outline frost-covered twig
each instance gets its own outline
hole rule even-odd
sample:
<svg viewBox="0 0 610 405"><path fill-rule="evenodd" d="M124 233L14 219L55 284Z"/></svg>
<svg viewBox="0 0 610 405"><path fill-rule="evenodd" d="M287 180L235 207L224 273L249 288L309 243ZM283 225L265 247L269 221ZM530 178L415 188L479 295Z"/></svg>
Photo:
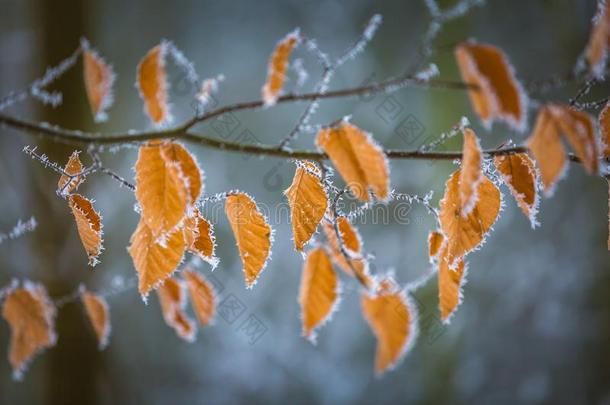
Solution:
<svg viewBox="0 0 610 405"><path fill-rule="evenodd" d="M0 233L0 245L7 240L12 240L18 238L24 234L32 231L36 229L37 223L36 219L32 216L31 218L26 221L18 220L17 224L9 231L5 233Z"/></svg>
<svg viewBox="0 0 610 405"><path fill-rule="evenodd" d="M434 150L445 142L449 139L457 135L463 131L465 127L470 126L469 120L465 117L460 118L460 122L455 125L448 131L442 133L433 141L427 144L422 145L418 150L423 152L428 151Z"/></svg>
<svg viewBox="0 0 610 405"><path fill-rule="evenodd" d="M442 29L445 23L465 15L471 9L476 6L483 4L485 0L461 0L453 6L447 9L443 10L439 7L436 0L425 0L425 4L431 17L428 27L418 48L418 56L413 64L407 71L411 73L420 70L428 58L432 55L434 50L432 44Z"/></svg>
<svg viewBox="0 0 610 405"><path fill-rule="evenodd" d="M380 26L382 19L381 15L375 14L369 21L365 27L361 36L346 52L333 63L331 63L325 53L319 51L320 59L323 67L323 71L320 79L315 87L314 92L321 96L325 94L328 89L329 84L336 70L348 61L354 59L357 55L363 51L366 46L372 39L378 27ZM316 112L319 105L318 101L320 97L316 97L311 100L299 118L296 124L286 137L280 141L278 147L283 149L302 132L303 127L308 125L310 117ZM320 50L316 46L314 49Z"/></svg>
<svg viewBox="0 0 610 405"><path fill-rule="evenodd" d="M11 93L0 99L0 111L1 111L15 104L24 100L29 96L36 98L45 104L49 104L55 107L62 103L62 94L58 92L47 92L44 88L54 81L62 75L75 64L83 50L80 45L69 57L65 59L56 66L47 69L44 75L40 78L36 80L27 88L23 90Z"/></svg>

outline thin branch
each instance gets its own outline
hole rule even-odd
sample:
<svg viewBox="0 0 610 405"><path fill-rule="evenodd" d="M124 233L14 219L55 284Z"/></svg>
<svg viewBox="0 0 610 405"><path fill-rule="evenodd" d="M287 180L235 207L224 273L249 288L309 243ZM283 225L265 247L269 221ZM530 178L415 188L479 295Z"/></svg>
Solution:
<svg viewBox="0 0 610 405"><path fill-rule="evenodd" d="M144 132L133 134L101 135L95 138L95 134L89 134L78 131L72 131L25 121L16 118L0 115L0 122L17 129L36 134L37 133L53 137L73 143L110 144L168 138L181 139L219 150L266 156L295 159L327 160L328 156L324 153L313 150L289 150L281 149L275 146L256 144L243 144L229 141L225 141L187 132L162 131L156 132ZM461 159L462 151L446 152L434 152L415 150L394 150L390 149L383 152L390 159L435 160L450 160ZM482 152L491 157L527 152L525 145L507 148L486 150ZM574 162L580 162L579 158L570 153L569 159ZM57 171L62 174L61 168Z"/></svg>

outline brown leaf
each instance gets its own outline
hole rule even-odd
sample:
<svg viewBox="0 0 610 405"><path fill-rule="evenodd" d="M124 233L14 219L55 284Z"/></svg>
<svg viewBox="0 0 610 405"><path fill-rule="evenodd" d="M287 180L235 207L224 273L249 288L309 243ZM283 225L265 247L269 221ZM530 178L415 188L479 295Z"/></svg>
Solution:
<svg viewBox="0 0 610 405"><path fill-rule="evenodd" d="M566 136L569 142L576 154L581 160L585 168L589 174L596 174L598 171L598 149L595 130L595 125L594 118L586 112L576 110L566 105L552 104L548 107L562 133Z"/></svg>
<svg viewBox="0 0 610 405"><path fill-rule="evenodd" d="M536 121L532 134L527 141L527 145L539 167L545 195L550 196L554 191L554 187L563 174L565 169L566 157L566 152L561 140L559 129L549 109L545 106L540 109Z"/></svg>
<svg viewBox="0 0 610 405"><path fill-rule="evenodd" d="M167 99L167 83L165 65L165 58L167 51L167 47L165 43L161 43L150 50L144 58L140 62L137 69L137 84L141 97L144 102L144 111L155 125L163 125L171 121L171 116Z"/></svg>
<svg viewBox="0 0 610 405"><path fill-rule="evenodd" d="M188 186L190 200L190 204L194 204L199 199L203 186L202 178L203 176L202 172L195 158L182 144L175 142L169 142L161 145L161 153L166 162L176 163L179 167L182 177L186 179Z"/></svg>
<svg viewBox="0 0 610 405"><path fill-rule="evenodd" d="M601 112L598 119L601 134L601 138L603 150L603 156L607 161L610 157L610 100L605 106Z"/></svg>
<svg viewBox="0 0 610 405"><path fill-rule="evenodd" d="M377 199L386 201L390 195L389 165L383 150L374 140L371 135L347 122L343 122L337 126L323 129L317 134L316 145L326 153L348 186L354 196L363 201L369 201L369 188L373 191Z"/></svg>
<svg viewBox="0 0 610 405"><path fill-rule="evenodd" d="M90 292L85 291L80 296L90 322L94 330L98 340L99 349L102 350L107 346L111 329L108 305L104 297Z"/></svg>
<svg viewBox="0 0 610 405"><path fill-rule="evenodd" d="M608 50L610 34L610 3L603 1L599 1L596 15L593 20L593 25L588 44L585 53L591 72L596 77L601 79L604 75L608 54Z"/></svg>
<svg viewBox="0 0 610 405"><path fill-rule="evenodd" d="M90 200L78 194L70 194L68 201L76 222L77 228L80 238L89 260L89 265L94 266L99 262L98 258L103 248L102 243L102 226L100 214L95 211Z"/></svg>
<svg viewBox="0 0 610 405"><path fill-rule="evenodd" d="M166 324L174 329L179 337L189 342L195 341L196 326L194 322L186 315L184 311L186 304L186 296L184 290L184 286L182 282L169 277L157 290L159 300L163 316Z"/></svg>
<svg viewBox="0 0 610 405"><path fill-rule="evenodd" d="M289 202L295 249L299 251L303 250L304 245L311 239L323 217L328 207L328 196L322 184L319 171L313 164L308 162L298 164L291 186L284 192Z"/></svg>
<svg viewBox="0 0 610 405"><path fill-rule="evenodd" d="M182 272L182 274L188 288L195 314L201 326L209 325L213 320L216 310L216 294L212 285L198 272L191 270L186 270Z"/></svg>
<svg viewBox="0 0 610 405"><path fill-rule="evenodd" d="M376 294L363 293L362 300L362 312L377 339L377 349L375 363L375 373L381 374L394 367L406 353L417 337L416 321L417 317L413 306L408 302L404 293L391 283L383 283Z"/></svg>
<svg viewBox="0 0 610 405"><path fill-rule="evenodd" d="M141 219L134 233L131 237L128 249L129 253L132 258L139 280L139 292L145 300L150 291L156 288L176 270L177 266L181 263L184 253L185 248L184 235L181 229L167 235L163 245L155 241L150 230L143 220Z"/></svg>
<svg viewBox="0 0 610 405"><path fill-rule="evenodd" d="M87 46L83 53L83 73L85 86L90 108L96 122L101 122L107 120L107 110L112 104L113 99L112 94L112 88L115 78L112 66L108 65L98 54L96 51Z"/></svg>
<svg viewBox="0 0 610 405"><path fill-rule="evenodd" d="M76 176L83 171L83 167L79 157L80 151L74 150L64 168L64 172L69 175L62 174L58 183L58 190L60 194L65 195L69 194L77 190L80 184L84 181L84 177L81 175ZM70 176L75 176L71 178Z"/></svg>
<svg viewBox="0 0 610 405"><path fill-rule="evenodd" d="M428 247L429 257L431 261L437 257L444 242L444 237L442 233L437 231L433 231L435 232L430 232L428 239Z"/></svg>
<svg viewBox="0 0 610 405"><path fill-rule="evenodd" d="M263 270L269 257L272 240L272 230L259 210L255 203L249 196L244 193L236 193L228 196L225 205L225 210L234 234L242 263L247 288L252 288Z"/></svg>
<svg viewBox="0 0 610 405"><path fill-rule="evenodd" d="M286 73L288 66L288 60L293 50L298 43L300 38L299 31L295 30L282 39L276 46L269 60L267 78L266 82L262 89L262 94L263 100L266 106L270 106L275 104L283 88L286 77Z"/></svg>
<svg viewBox="0 0 610 405"><path fill-rule="evenodd" d="M142 213L142 218L150 229L155 239L160 237L176 228L185 216L189 202L189 192L186 185L185 177L182 172L179 165L164 158L159 143L141 146L139 150L138 159L135 166L136 178L136 197L140 205Z"/></svg>
<svg viewBox="0 0 610 405"><path fill-rule="evenodd" d="M513 69L504 53L500 48L486 44L478 44L471 41L459 44L454 51L464 81L478 87L469 90L470 99L475 111L485 126L490 127L493 121L499 120L504 121L519 131L525 130L527 118L527 98L522 87L516 78Z"/></svg>
<svg viewBox="0 0 610 405"><path fill-rule="evenodd" d="M4 301L2 311L4 319L9 323L11 330L9 353L9 358L13 371L14 378L20 380L28 364L33 357L56 343L55 324L56 309L43 286L34 283L26 282L22 288L15 287L7 292Z"/></svg>
<svg viewBox="0 0 610 405"><path fill-rule="evenodd" d="M464 128L464 135L463 155L462 159L459 183L460 198L462 210L462 216L467 216L473 209L478 199L477 188L483 176L481 168L482 157L481 156L481 149L479 141L474 132L469 128Z"/></svg>
<svg viewBox="0 0 610 405"><path fill-rule="evenodd" d="M446 250L441 255L439 262L438 277L438 284L439 304L441 315L441 320L445 323L449 323L452 316L462 301L462 288L466 281L466 266L462 259L458 260L455 270L450 268L450 264L447 259Z"/></svg>
<svg viewBox="0 0 610 405"><path fill-rule="evenodd" d="M518 205L530 221L532 228L537 227L536 215L538 210L539 200L537 181L537 174L534 163L527 154L523 153L494 157L494 164L503 181L507 186Z"/></svg>
<svg viewBox="0 0 610 405"><path fill-rule="evenodd" d="M213 225L206 219L202 215L199 209L195 208L192 216L186 218L184 228L186 245L189 252L197 255L203 260L209 263L214 269L218 263L218 259L215 255L216 242L215 241Z"/></svg>
<svg viewBox="0 0 610 405"><path fill-rule="evenodd" d="M323 248L316 248L307 254L303 268L301 279L299 294L299 302L301 309L301 314L303 331L303 335L311 341L315 341L316 334L315 330L328 320L335 308L338 302L339 288L339 284L337 276L332 267L331 261Z"/></svg>
<svg viewBox="0 0 610 405"><path fill-rule="evenodd" d="M465 217L461 215L462 209L459 196L459 184L460 171L456 170L450 177L446 184L445 194L440 203L441 210L439 216L442 231L446 239L447 259L451 268L468 253L475 249L481 244L498 217L501 205L501 196L500 192L493 182L484 176L478 186L477 191L479 198L471 212Z"/></svg>
<svg viewBox="0 0 610 405"><path fill-rule="evenodd" d="M357 230L349 221L346 217L340 216L336 219L342 245L350 257L349 262L341 250L341 245L336 232L334 225L328 221L323 222L323 229L326 236L329 248L333 262L348 275L355 277L361 281L368 287L372 286L372 281L369 274L368 263L362 256L362 244L360 236Z"/></svg>

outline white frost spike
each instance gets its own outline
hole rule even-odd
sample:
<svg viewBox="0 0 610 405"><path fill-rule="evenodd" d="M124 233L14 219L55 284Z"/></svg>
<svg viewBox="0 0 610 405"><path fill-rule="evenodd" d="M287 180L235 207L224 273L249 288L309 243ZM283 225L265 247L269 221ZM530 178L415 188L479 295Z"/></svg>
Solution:
<svg viewBox="0 0 610 405"><path fill-rule="evenodd" d="M35 230L37 226L37 222L34 216L30 218L30 219L24 222L19 219L17 223L8 233L0 233L0 244L9 239L14 239L18 238L24 234L31 231Z"/></svg>
<svg viewBox="0 0 610 405"><path fill-rule="evenodd" d="M433 63L426 68L418 72L415 76L416 79L422 81L427 82L440 74L440 72L437 65Z"/></svg>
<svg viewBox="0 0 610 405"><path fill-rule="evenodd" d="M213 78L209 78L204 80L199 91L196 96L196 98L203 107L207 106L211 101L213 96L218 90L219 84L224 81L225 77L221 74Z"/></svg>

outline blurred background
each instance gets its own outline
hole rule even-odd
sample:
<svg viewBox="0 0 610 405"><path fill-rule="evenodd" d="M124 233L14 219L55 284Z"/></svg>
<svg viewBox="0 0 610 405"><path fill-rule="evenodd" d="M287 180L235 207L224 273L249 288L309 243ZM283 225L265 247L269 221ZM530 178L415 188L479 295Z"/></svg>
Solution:
<svg viewBox="0 0 610 405"><path fill-rule="evenodd" d="M0 322L0 399L1 403L98 404L233 403L246 400L256 403L397 403L610 403L610 268L607 249L607 185L602 179L587 176L580 166L572 165L552 198L542 200L539 218L542 226L534 231L505 189L505 208L484 248L469 256L470 270L462 304L449 327L439 321L435 277L415 293L420 312L420 335L414 349L395 370L378 379L373 374L375 339L361 315L358 285L344 277L342 302L332 321L320 330L316 346L302 338L297 297L302 259L292 248L291 229L285 215L270 215L276 235L272 259L253 290L246 290L233 236L221 209L212 208L221 263L213 274L206 263L198 267L220 290L220 300L236 299L243 309L238 317L218 317L214 326L199 330L196 343L184 343L163 321L156 296L146 306L133 288L109 298L113 330L109 347L101 353L79 302L62 306L57 319L58 344L34 360L22 382L13 382L7 356L10 331L5 321ZM73 52L84 35L116 69L115 100L108 123L94 125L86 101L80 63L50 87L64 93L64 104L54 109L31 100L10 108L9 113L70 128L108 132L150 128L134 85L137 61L163 38L172 40L194 63L201 78L225 74L217 99L219 105L258 99L266 74L267 60L277 40L297 27L334 57L353 43L372 14L381 13L385 21L366 51L336 73L331 88L351 87L402 73L413 60L429 19L423 1L196 1L70 1L0 0L0 95L22 88ZM0 286L15 278L42 282L55 298L71 292L81 283L96 291L105 291L136 274L125 248L137 222L134 195L104 175L91 176L80 190L95 201L104 218L105 250L97 267L89 268L68 207L55 193L57 175L20 152L28 144L63 165L74 148L0 127L0 231L9 230L19 218L37 217L37 231L0 245ZM593 0L493 1L446 25L434 44L441 49L432 58L445 80L460 79L450 46L470 37L502 47L509 56L523 82L567 74L586 43L596 5ZM497 124L488 132L480 126L463 91L407 88L395 93L323 102L312 123L328 123L347 114L388 148L414 149L456 124L462 115L469 116L486 149L511 139L520 144L527 136ZM394 270L396 279L405 285L429 271L425 241L435 222L421 207L390 204L376 221L367 216L358 221L367 251L375 254L374 271ZM284 200L282 192L290 183L295 167L288 161L229 153L188 144L206 173L205 192L211 194L239 187L272 211ZM305 105L294 104L236 114L224 122L209 122L196 128L202 133L234 141L276 144L291 129ZM451 162L391 161L392 185L399 191L422 194L434 190L434 205L442 195L445 180L454 168ZM192 93L180 70L170 64L168 71L174 116L178 122L192 115ZM104 164L132 181L137 150L132 148L102 154ZM301 47L292 57L302 58L310 77L301 91L311 90L321 71L313 58ZM533 99L567 101L578 87L569 85L547 93L531 94ZM313 148L313 134L302 134L293 147ZM260 322L255 334L242 326L253 317ZM443 147L458 151L462 141L458 136ZM606 96L608 88L597 87L591 98ZM288 88L294 90L296 74L291 70Z"/></svg>

